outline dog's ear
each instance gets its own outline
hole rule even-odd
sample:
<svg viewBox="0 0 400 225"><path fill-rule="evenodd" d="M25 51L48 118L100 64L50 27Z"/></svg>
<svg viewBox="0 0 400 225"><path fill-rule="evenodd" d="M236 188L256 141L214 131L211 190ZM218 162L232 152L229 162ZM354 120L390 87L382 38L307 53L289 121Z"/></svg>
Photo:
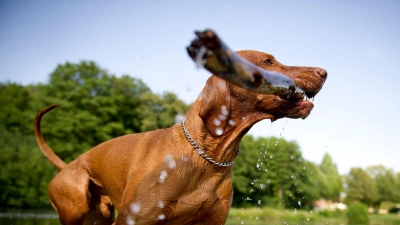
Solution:
<svg viewBox="0 0 400 225"><path fill-rule="evenodd" d="M215 76L211 76L207 81L207 83L200 96L201 100L201 108L199 112L199 115L203 121L208 132L215 137L221 136L224 132L228 123L230 116L231 101L230 96L230 92L229 87L226 81L222 79Z"/></svg>

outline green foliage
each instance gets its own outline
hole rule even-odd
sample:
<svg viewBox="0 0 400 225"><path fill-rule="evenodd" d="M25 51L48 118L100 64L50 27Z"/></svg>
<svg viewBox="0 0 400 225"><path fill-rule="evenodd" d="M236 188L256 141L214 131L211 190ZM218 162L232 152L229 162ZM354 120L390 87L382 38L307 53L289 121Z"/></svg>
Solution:
<svg viewBox="0 0 400 225"><path fill-rule="evenodd" d="M400 202L400 198L398 197L399 189L396 183L396 177L393 171L394 170L387 169L382 165L379 165L375 166L371 166L367 168L367 173L373 178L375 185L377 189L378 195L376 203L377 206L381 205L382 202L390 202L388 201Z"/></svg>
<svg viewBox="0 0 400 225"><path fill-rule="evenodd" d="M247 135L242 139L240 153L234 164L234 176L233 180L234 196L233 204L236 206L264 205L285 208L292 208L296 209L304 207L311 208L314 201L320 196L317 189L313 186L314 182L313 174L308 172L307 167L307 163L302 157L298 145L294 142L289 142L283 139L279 139L272 137L268 139L262 138L255 139L251 136Z"/></svg>
<svg viewBox="0 0 400 225"><path fill-rule="evenodd" d="M0 205L5 206L41 207L49 205L47 194L47 186L56 171L44 157L38 148L33 133L33 120L37 112L41 109L55 103L60 103L59 107L44 117L42 121L42 131L49 144L62 159L68 162L98 144L112 138L130 133L142 132L153 129L171 126L175 121L175 116L186 112L188 108L187 104L180 100L172 93L166 93L161 96L152 93L150 89L140 80L125 76L117 77L98 67L94 62L82 62L77 64L67 63L60 65L51 73L49 84L41 84L25 86L11 83L0 83L0 157L0 165L2 165L2 172L0 176Z"/></svg>
<svg viewBox="0 0 400 225"><path fill-rule="evenodd" d="M332 161L332 159L329 154L325 154L323 159L319 167L322 173L325 180L325 184L321 190L321 194L323 198L334 201L338 202L340 197L340 194L343 188L342 187L342 176L339 175L336 164Z"/></svg>
<svg viewBox="0 0 400 225"><path fill-rule="evenodd" d="M54 168L48 163L44 163L44 158L36 145L35 137L32 135L13 134L2 127L0 127L0 143L2 143L1 152L0 163L2 166L2 171L0 174L0 203L2 206L35 207L40 207L49 206L49 202L47 196L47 186L54 173Z"/></svg>
<svg viewBox="0 0 400 225"><path fill-rule="evenodd" d="M350 205L349 206L347 213L348 224L368 224L369 222L369 220L367 208L364 204L358 202Z"/></svg>
<svg viewBox="0 0 400 225"><path fill-rule="evenodd" d="M348 197L345 199L349 203L354 201L358 201L370 206L375 205L373 204L379 200L379 195L377 189L376 183L368 173L361 168L351 168L350 172L346 179L347 187L346 193Z"/></svg>
<svg viewBox="0 0 400 225"><path fill-rule="evenodd" d="M11 83L6 83L4 84L0 83L0 107L1 111L0 116L0 122L4 127L4 128L13 133L32 134L32 118L29 112L28 108L28 104L32 98L27 88L17 84Z"/></svg>
<svg viewBox="0 0 400 225"><path fill-rule="evenodd" d="M47 186L56 171L44 157L38 148L33 133L33 119L39 110L52 104L59 103L59 107L44 117L42 121L42 131L51 148L65 161L69 162L96 145L112 138L130 133L137 133L171 126L175 121L176 116L184 113L190 108L173 93L166 92L161 95L152 93L148 86L140 80L126 75L119 77L110 74L92 62L83 61L77 64L69 63L58 65L50 75L49 83L24 86L12 83L0 83L0 163L2 172L0 174L0 202L2 206L40 207L49 205L47 194ZM337 201L342 190L341 178L334 163L329 155L325 155L320 165L304 160L296 142L273 137L267 138L256 138L246 135L241 142L241 151L235 162L233 174L234 206L269 206L294 209L312 208L315 200L322 198ZM353 168L347 178L347 194L349 202L356 200L372 206L388 200L400 202L400 174L380 166L368 168L368 173L359 168Z"/></svg>
<svg viewBox="0 0 400 225"><path fill-rule="evenodd" d="M318 211L318 215L319 215L330 218L345 218L346 216L345 211L339 210L338 209L334 211L328 210Z"/></svg>

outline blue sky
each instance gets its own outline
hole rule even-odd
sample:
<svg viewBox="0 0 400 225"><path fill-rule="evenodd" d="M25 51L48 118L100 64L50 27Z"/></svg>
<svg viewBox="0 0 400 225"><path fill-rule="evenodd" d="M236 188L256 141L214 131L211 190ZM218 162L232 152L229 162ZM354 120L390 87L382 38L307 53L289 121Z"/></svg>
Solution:
<svg viewBox="0 0 400 225"><path fill-rule="evenodd" d="M364 167L381 164L400 173L400 139L398 135L400 124L400 104L398 99L400 79L400 1L310 1L208 1L45 1L0 1L0 82L12 81L22 84L45 83L57 64L91 59L114 75L128 74L141 79L156 93L167 91L175 92L180 98L189 103L196 99L210 74L204 70L196 68L184 49L194 37L193 30L214 29L232 50L252 49L271 53L284 64L322 67L328 71L328 79L321 93L315 98L313 111L307 120L283 120L272 123L272 135L278 136L284 127L282 138L298 141L305 159L319 163L325 153L330 153L341 174L347 173L351 167ZM270 136L270 121L265 121L256 125L249 133L257 136Z"/></svg>

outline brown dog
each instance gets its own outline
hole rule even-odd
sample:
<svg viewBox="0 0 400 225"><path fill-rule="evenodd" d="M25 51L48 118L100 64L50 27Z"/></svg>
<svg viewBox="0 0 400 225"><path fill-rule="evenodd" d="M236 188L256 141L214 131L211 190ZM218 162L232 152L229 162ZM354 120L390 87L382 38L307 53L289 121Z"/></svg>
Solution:
<svg viewBox="0 0 400 225"><path fill-rule="evenodd" d="M283 117L296 118L307 118L313 107L313 103L296 95L288 98L271 95L255 93L234 85L218 77L213 75L208 80L200 96L187 113L184 123L174 125L168 128L137 134L132 134L112 139L95 147L67 165L46 145L40 130L40 120L44 114L57 106L52 106L39 112L35 120L35 132L39 147L52 164L56 166L60 171L51 182L49 186L49 193L52 204L58 213L62 224L82 224L89 211L97 210L106 218L110 218L114 205L118 212L117 224L225 224L232 200L232 164L239 152L239 144L242 138L255 123L264 119L276 120ZM321 68L285 66L279 63L272 55L254 51L239 51L239 55L256 65L264 69L281 73L293 79L298 87L305 91L307 97L314 97L322 87L327 76L327 72Z"/></svg>

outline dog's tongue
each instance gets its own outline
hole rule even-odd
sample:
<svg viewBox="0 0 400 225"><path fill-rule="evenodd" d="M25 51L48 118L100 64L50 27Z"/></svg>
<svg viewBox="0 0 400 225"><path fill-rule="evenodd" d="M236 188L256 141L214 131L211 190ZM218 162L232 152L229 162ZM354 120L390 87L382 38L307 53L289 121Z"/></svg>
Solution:
<svg viewBox="0 0 400 225"><path fill-rule="evenodd" d="M209 30L205 30L204 32L196 32L197 38L191 42L191 45L187 49L190 57L195 61L197 65L203 67L212 73L236 85L251 91L263 94L271 94L288 97L294 94L304 95L304 91L300 88L296 86L294 81L289 77L274 71L268 71L256 66L229 49L213 31Z"/></svg>

